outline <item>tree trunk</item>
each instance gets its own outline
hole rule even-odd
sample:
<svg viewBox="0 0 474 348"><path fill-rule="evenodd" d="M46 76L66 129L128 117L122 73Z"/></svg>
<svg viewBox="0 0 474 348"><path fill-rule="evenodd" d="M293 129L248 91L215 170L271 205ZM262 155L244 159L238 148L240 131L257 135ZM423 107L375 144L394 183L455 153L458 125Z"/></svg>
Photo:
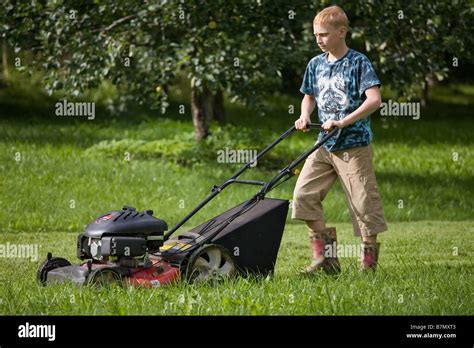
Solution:
<svg viewBox="0 0 474 348"><path fill-rule="evenodd" d="M214 109L214 97L212 93L210 92L208 88L204 87L203 94L202 93L203 98L203 102L204 114L206 118L207 123L210 124L213 119Z"/></svg>
<svg viewBox="0 0 474 348"><path fill-rule="evenodd" d="M421 96L421 101L420 99L421 105L422 107L426 107L427 104L429 99L429 93L430 89L434 86L436 82L436 78L434 75L430 74L428 75L427 75L424 82L422 91Z"/></svg>
<svg viewBox="0 0 474 348"><path fill-rule="evenodd" d="M3 38L2 41L2 59L3 77L6 82L9 78L8 65L7 53L7 49L6 38Z"/></svg>
<svg viewBox="0 0 474 348"><path fill-rule="evenodd" d="M224 111L223 94L221 90L218 90L214 95L207 87L203 87L202 92L192 85L191 90L191 108L193 123L195 131L195 137L197 141L204 139L210 134L209 126L212 120L216 120L220 124L224 124Z"/></svg>
<svg viewBox="0 0 474 348"><path fill-rule="evenodd" d="M224 124L225 122L224 103L222 90L219 89L214 96L213 101L213 119L217 121L220 124Z"/></svg>
<svg viewBox="0 0 474 348"><path fill-rule="evenodd" d="M195 137L198 142L204 139L209 135L209 124L210 122L209 115L206 114L206 105L209 101L210 92L205 88L201 93L196 87L192 86L191 93L191 106L192 118L195 131Z"/></svg>
<svg viewBox="0 0 474 348"><path fill-rule="evenodd" d="M421 104L422 107L426 107L427 101L428 103L429 89L429 85L427 81L425 80L423 84L423 87L420 100Z"/></svg>

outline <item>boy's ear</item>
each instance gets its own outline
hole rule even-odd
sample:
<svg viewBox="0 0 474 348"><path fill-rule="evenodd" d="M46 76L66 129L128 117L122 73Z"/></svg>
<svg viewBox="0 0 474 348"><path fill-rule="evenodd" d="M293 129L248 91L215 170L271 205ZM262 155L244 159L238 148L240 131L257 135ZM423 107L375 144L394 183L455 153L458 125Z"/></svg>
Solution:
<svg viewBox="0 0 474 348"><path fill-rule="evenodd" d="M344 38L346 36L347 32L347 28L345 26L341 26L339 29L339 34L341 38Z"/></svg>

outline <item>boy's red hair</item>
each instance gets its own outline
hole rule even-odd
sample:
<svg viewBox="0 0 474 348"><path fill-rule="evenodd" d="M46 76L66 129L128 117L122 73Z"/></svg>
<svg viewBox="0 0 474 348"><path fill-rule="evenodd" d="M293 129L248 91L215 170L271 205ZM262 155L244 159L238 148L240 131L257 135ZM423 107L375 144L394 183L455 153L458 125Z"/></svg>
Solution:
<svg viewBox="0 0 474 348"><path fill-rule="evenodd" d="M326 8L319 12L315 17L313 21L313 25L322 24L329 24L336 28L343 26L347 29L349 28L348 19L346 13L338 6L334 5Z"/></svg>

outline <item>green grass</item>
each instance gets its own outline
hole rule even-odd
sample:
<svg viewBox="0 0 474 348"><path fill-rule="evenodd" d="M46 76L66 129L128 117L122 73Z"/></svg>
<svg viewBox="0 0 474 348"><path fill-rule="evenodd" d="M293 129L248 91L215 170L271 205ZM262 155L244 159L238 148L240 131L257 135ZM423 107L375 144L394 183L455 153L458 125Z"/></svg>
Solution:
<svg viewBox="0 0 474 348"><path fill-rule="evenodd" d="M7 118L0 121L0 192L0 231L78 231L100 212L121 207L125 202L141 209L150 208L170 223L174 223L208 194L211 187L222 182L238 169L240 165L217 163L217 150L227 146L243 148L247 138L250 149L261 149L289 125L290 118L278 129L272 130L262 122L262 133L237 125L221 131L217 130L207 146L193 146L191 123L180 120L170 118L140 119L135 123L115 119L111 121L59 120L49 123L41 123L30 120ZM455 121L427 117L419 120L399 119L374 120L375 140L373 144L376 173L386 217L390 221L443 220L470 220L474 209L474 146L471 135L473 127L469 118L459 116ZM297 133L269 153L270 160L262 159L256 169L249 171L243 177L267 180L279 169L312 144L314 135ZM325 214L328 221L348 222L349 218L344 194L338 182L325 201ZM222 194L219 203L206 208L202 217L215 216L224 205L230 207L254 193L255 187L231 187ZM273 191L274 196L291 199L295 179ZM126 152L130 153L131 161L126 161ZM191 165L179 165L183 161Z"/></svg>
<svg viewBox="0 0 474 348"><path fill-rule="evenodd" d="M25 259L0 259L2 286L0 293L0 314L31 315L93 315L97 314L126 315L205 315L209 314L226 315L472 315L474 311L472 266L474 222L431 222L421 221L413 223L391 223L389 231L380 236L381 243L380 266L375 274L360 274L357 270L357 260L353 257L340 258L343 271L339 277L323 275L308 278L299 275L296 270L306 265L310 254L305 229L301 224L288 223L282 244L274 276L270 278L252 279L237 278L215 285L189 285L185 283L153 289L117 288L97 290L66 285L40 286L34 280L38 263ZM75 255L74 245L76 233L45 232L41 233L3 233L0 239L1 245L7 242L21 244L38 243L41 257L50 251L74 261ZM351 226L347 224L335 224L339 232L340 245L354 244L358 241L352 234Z"/></svg>
<svg viewBox="0 0 474 348"><path fill-rule="evenodd" d="M33 262L24 259L0 258L0 313L7 314L473 314L472 279L474 188L474 151L472 115L473 88L462 86L435 89L431 106L422 110L421 119L373 117L375 168L389 231L381 235L382 247L380 268L375 275L363 275L356 272L356 258L342 258L343 272L339 278L320 276L310 279L298 277L296 269L305 265L309 257L305 229L302 224L288 219L274 278L256 280L236 279L214 287L181 284L160 289L117 289L99 292L67 286L41 287L35 283L35 273L40 260ZM240 166L216 163L217 150L226 147L261 149L290 126L296 116L288 114L288 105L293 104L299 110L299 100L284 96L275 96L264 117L233 104L227 105L228 126L220 128L213 124L211 139L198 146L192 141L192 126L188 115L179 115L177 99L164 117L136 109L123 117L106 115L99 107L95 121L54 117L54 101L43 97L14 96L3 90L0 94L0 243L38 244L41 259L49 252L75 260L75 238L86 224L105 211L119 209L126 203L141 209L152 209L171 226L177 222L208 194L212 186L228 178ZM268 180L279 167L289 162L314 142L314 135L297 133L274 150L243 178ZM324 202L326 220L339 228L341 243L356 243L350 228L346 200L338 182ZM257 189L234 185L225 190L186 225L191 227L250 197ZM272 192L269 196L291 199L294 179ZM125 152L130 152L131 160L125 161ZM458 248L459 255L453 256L453 248Z"/></svg>

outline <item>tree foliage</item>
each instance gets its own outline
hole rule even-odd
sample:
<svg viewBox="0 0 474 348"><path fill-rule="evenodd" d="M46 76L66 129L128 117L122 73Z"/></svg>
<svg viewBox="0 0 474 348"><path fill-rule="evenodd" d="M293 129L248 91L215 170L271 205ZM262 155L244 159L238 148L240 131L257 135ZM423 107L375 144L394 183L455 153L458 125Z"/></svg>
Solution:
<svg viewBox="0 0 474 348"><path fill-rule="evenodd" d="M326 1L301 1L229 0L201 1L141 0L123 1L101 0L71 1L61 0L25 1L1 0L0 21L0 35L7 40L15 55L28 54L32 62L22 69L41 69L44 73L44 87L50 93L59 91L76 97L108 80L119 91L119 100L113 103L121 110L130 101L160 108L164 112L168 106L168 87L178 75L186 74L191 84L194 123L203 126L200 138L207 136L209 117L206 103L222 104L222 91L233 101L238 100L253 106L258 106L264 95L280 88L287 71L301 75L308 61L318 53L313 37L311 23L315 13L330 4ZM473 38L469 31L473 26L473 8L466 0L447 1L406 2L399 0L377 1L356 0L351 2L339 2L351 20L351 35L354 42L362 43L384 81L401 94L412 98L426 83L427 77L446 78L452 69L472 61Z"/></svg>

